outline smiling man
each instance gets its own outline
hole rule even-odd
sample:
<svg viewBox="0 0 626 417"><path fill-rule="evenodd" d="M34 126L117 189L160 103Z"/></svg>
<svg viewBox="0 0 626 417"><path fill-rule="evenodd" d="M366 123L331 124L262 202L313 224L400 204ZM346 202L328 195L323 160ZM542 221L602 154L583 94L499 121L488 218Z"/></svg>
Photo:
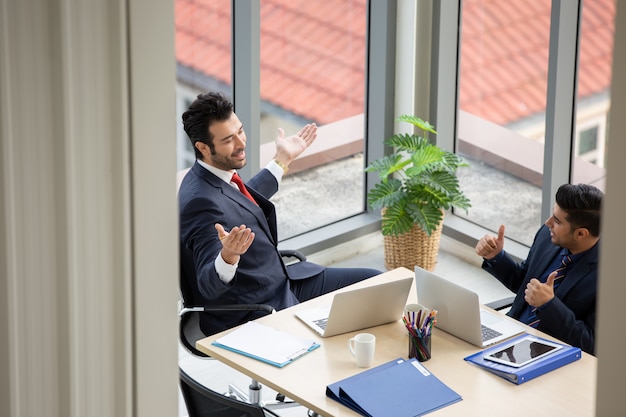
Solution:
<svg viewBox="0 0 626 417"><path fill-rule="evenodd" d="M504 250L505 225L501 225L497 236L487 235L480 239L475 248L477 254L483 257L482 268L494 276L509 289L517 294L508 315L592 354L595 349L597 274L600 245L600 221L603 193L594 186L583 184L564 184L557 191L553 214L538 231L525 261L517 264Z"/></svg>
<svg viewBox="0 0 626 417"><path fill-rule="evenodd" d="M365 268L328 268L308 262L301 262L288 266L284 264L277 247L278 241L275 207L268 199L278 191L280 182L290 163L311 145L317 136L317 126L312 123L305 126L295 135L286 137L283 130L279 128L274 159L245 185L235 170L245 167L247 138L241 122L233 110L233 104L217 92L199 95L183 115L183 125L194 149L197 160L183 179L179 191L181 276L193 292L193 300L185 300L199 305L240 304L268 304L279 310L378 274L381 271ZM205 334L212 334L256 318L261 312L229 311L213 315L203 314L200 325Z"/></svg>

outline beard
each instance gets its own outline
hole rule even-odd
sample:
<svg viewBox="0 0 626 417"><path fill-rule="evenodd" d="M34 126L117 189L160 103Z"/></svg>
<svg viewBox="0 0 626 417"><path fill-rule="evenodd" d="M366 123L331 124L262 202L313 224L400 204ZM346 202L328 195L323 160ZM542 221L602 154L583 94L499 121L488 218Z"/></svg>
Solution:
<svg viewBox="0 0 626 417"><path fill-rule="evenodd" d="M217 168L221 169L225 171L229 171L235 169L241 169L246 165L247 161L245 154L243 158L239 157L244 151L243 149L237 151L232 154L228 155L222 155L214 153L211 156L211 164Z"/></svg>

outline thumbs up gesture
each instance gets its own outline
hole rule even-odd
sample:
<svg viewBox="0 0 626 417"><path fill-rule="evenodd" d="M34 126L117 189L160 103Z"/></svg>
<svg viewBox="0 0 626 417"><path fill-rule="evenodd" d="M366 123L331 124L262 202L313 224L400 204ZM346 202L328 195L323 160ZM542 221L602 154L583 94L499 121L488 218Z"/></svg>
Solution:
<svg viewBox="0 0 626 417"><path fill-rule="evenodd" d="M534 307L540 307L554 298L554 281L557 275L557 271L553 271L548 277L545 283L541 283L538 279L532 277L525 290L525 301L530 305Z"/></svg>
<svg viewBox="0 0 626 417"><path fill-rule="evenodd" d="M478 255L486 259L490 259L496 256L502 251L504 246L504 242L505 226L501 225L498 230L498 236L486 235L479 240L476 245L475 250Z"/></svg>

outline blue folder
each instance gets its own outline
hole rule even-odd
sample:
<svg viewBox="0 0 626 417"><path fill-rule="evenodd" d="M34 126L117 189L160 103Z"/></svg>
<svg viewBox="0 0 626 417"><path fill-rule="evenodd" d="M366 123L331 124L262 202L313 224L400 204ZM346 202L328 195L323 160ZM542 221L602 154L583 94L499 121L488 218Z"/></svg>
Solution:
<svg viewBox="0 0 626 417"><path fill-rule="evenodd" d="M413 417L423 415L461 400L461 396L444 384L415 359L408 360L397 359L327 386L326 396L347 406L362 415L370 417Z"/></svg>
<svg viewBox="0 0 626 417"><path fill-rule="evenodd" d="M465 358L465 360L518 385L526 382L558 368L580 359L582 355L581 349L577 347L573 347L562 343L555 343L563 347L557 351L518 368L502 364L485 359L486 356L503 348L503 346L510 345L521 339L529 336L529 334L525 333L514 338L478 352ZM536 336L530 336L542 342L547 340ZM548 341L554 343L554 341Z"/></svg>
<svg viewBox="0 0 626 417"><path fill-rule="evenodd" d="M351 400L351 399L340 396L340 386L347 381L344 380L328 385L326 389L326 395L330 398L343 404L361 414L366 415L364 410ZM365 377L370 374L377 372L405 361L404 359L400 358L362 372L350 378L353 379L359 379Z"/></svg>

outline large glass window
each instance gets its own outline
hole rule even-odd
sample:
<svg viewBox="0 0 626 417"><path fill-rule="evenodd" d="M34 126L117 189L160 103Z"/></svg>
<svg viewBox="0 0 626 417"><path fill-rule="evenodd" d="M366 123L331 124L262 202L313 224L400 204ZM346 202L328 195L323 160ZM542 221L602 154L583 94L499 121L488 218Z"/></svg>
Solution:
<svg viewBox="0 0 626 417"><path fill-rule="evenodd" d="M181 116L198 94L202 92L213 91L220 91L231 98L232 59L231 42L231 0L212 0L208 1L188 0L175 0L175 39L177 74L177 166L179 170L190 167L195 162L195 155L182 126Z"/></svg>
<svg viewBox="0 0 626 417"><path fill-rule="evenodd" d="M315 122L319 127L317 140L305 153L292 163L278 193L272 198L277 210L279 239L283 240L355 215L365 212L364 136L365 118L367 0L261 0L259 4L260 22L260 68L250 68L250 74L260 73L260 116L259 137L249 137L248 147L254 146L260 167L264 167L274 155L278 127L288 135L294 134L306 123ZM231 33L233 26L232 4L230 0L176 0L176 48L178 71L178 109L179 113L178 162L179 170L190 166L195 158L180 122L180 116L197 94L208 90L221 91L232 98L232 70L233 44Z"/></svg>
<svg viewBox="0 0 626 417"><path fill-rule="evenodd" d="M592 184L604 190L605 175L606 141L608 130L608 121L607 117L610 107L610 91L614 33L614 22L616 7L616 0L584 0L582 10L581 33L580 43L576 111L576 126L575 149L573 163L573 181Z"/></svg>
<svg viewBox="0 0 626 417"><path fill-rule="evenodd" d="M260 87L262 104L261 137L268 152L261 151L261 167L272 155L278 127L282 127L287 134L293 134L306 123L315 122L319 127L318 139L306 153L292 164L280 190L272 199L277 208L279 234L281 238L287 238L362 212L364 208L364 175L363 171L365 80L367 9L366 0L261 0L261 50Z"/></svg>
<svg viewBox="0 0 626 417"><path fill-rule="evenodd" d="M461 17L459 99L457 151L468 160L471 168L458 170L462 185L473 205L467 216L464 212L455 213L492 230L497 230L500 224L506 224L506 236L529 245L540 221L543 155L542 151L546 127L546 103L551 7L549 0L530 0L520 3L503 0L464 0L462 4Z"/></svg>
<svg viewBox="0 0 626 417"><path fill-rule="evenodd" d="M609 123L606 116L610 105L611 60L616 0L574 0L570 1L534 0L518 3L502 0L461 0L441 4L438 10L436 78L439 131L451 124L456 127L456 143L444 142L468 160L472 167L459 171L462 185L473 203L469 213L454 211L456 215L484 229L496 230L500 224L506 224L506 236L528 247L537 228L552 211L554 191L564 182L593 184L604 190L606 140ZM469 243L478 237L479 229L460 220L452 228ZM448 35L445 29L458 20L462 23L458 39ZM454 79L446 68L457 62L457 72ZM458 88L453 91L447 86L458 80Z"/></svg>

